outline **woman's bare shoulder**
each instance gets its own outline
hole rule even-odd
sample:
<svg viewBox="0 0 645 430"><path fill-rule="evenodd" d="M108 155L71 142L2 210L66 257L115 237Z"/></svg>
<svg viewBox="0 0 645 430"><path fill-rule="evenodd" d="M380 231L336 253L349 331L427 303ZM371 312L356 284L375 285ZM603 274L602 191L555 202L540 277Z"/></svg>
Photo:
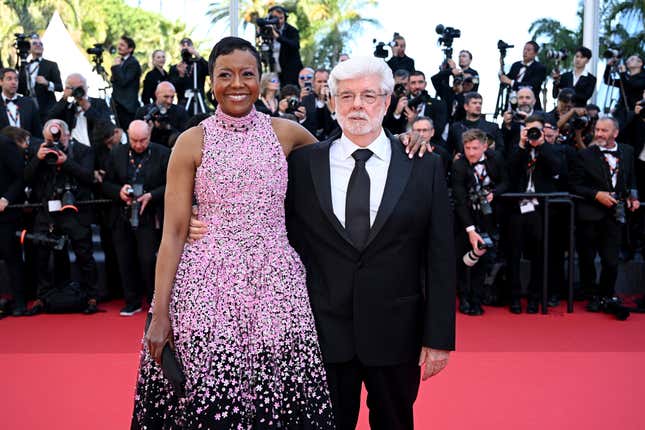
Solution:
<svg viewBox="0 0 645 430"><path fill-rule="evenodd" d="M195 165L198 166L201 162L201 157L204 138L204 131L202 127L198 125L190 128L180 134L173 148L173 154L179 156L188 158L189 157L195 161Z"/></svg>

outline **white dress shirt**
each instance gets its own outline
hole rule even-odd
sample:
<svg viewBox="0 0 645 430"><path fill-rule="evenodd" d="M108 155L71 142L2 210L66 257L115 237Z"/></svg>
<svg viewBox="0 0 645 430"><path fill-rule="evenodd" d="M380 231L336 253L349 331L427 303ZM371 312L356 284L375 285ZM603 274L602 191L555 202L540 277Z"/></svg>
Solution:
<svg viewBox="0 0 645 430"><path fill-rule="evenodd" d="M6 109L9 125L11 126L20 128L21 126L20 115L18 107L15 103L6 103L10 99L3 94L2 96ZM13 100L16 101L18 97L17 95L14 95Z"/></svg>
<svg viewBox="0 0 645 430"><path fill-rule="evenodd" d="M71 136L72 138L86 146L91 146L89 137L87 119L84 114L84 112L80 106L77 106L76 120L74 128L72 131Z"/></svg>
<svg viewBox="0 0 645 430"><path fill-rule="evenodd" d="M370 179L370 227L374 222L382 199L391 158L391 144L383 129L380 135L369 145L365 148L356 145L343 134L340 139L332 143L330 150L330 177L333 212L343 227L345 226L345 217L347 190L350 178L355 166L355 161L352 156L353 152L359 149L369 149L374 153L366 163L366 170Z"/></svg>

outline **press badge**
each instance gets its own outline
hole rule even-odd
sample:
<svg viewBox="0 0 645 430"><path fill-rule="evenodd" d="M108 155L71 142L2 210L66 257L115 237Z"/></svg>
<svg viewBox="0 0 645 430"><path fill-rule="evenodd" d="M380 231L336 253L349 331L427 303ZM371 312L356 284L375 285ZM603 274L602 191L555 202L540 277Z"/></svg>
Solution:
<svg viewBox="0 0 645 430"><path fill-rule="evenodd" d="M48 201L48 211L51 212L56 212L61 211L62 205L61 200L52 200Z"/></svg>
<svg viewBox="0 0 645 430"><path fill-rule="evenodd" d="M535 211L535 204L530 200L523 200L520 204L520 208L521 214L523 214L530 213Z"/></svg>

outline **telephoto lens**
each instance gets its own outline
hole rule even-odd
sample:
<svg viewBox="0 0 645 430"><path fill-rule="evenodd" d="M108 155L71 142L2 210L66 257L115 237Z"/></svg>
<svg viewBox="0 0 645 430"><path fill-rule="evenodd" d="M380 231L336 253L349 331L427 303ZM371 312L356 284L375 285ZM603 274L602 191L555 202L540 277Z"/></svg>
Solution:
<svg viewBox="0 0 645 430"><path fill-rule="evenodd" d="M470 250L464 255L462 259L464 263L467 267L471 267L475 265L479 260L480 258L484 253L485 252L481 252L481 254L477 254L477 252L473 250Z"/></svg>
<svg viewBox="0 0 645 430"><path fill-rule="evenodd" d="M536 141L540 139L542 136L542 130L536 127L532 127L527 130L527 138L532 141Z"/></svg>

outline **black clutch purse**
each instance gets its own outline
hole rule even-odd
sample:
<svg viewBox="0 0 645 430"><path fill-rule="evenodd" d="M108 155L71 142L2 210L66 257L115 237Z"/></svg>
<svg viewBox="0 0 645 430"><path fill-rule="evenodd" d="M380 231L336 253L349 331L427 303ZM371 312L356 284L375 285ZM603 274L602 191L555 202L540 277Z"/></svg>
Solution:
<svg viewBox="0 0 645 430"><path fill-rule="evenodd" d="M162 353L161 366L163 375L170 383L176 395L180 397L185 397L185 388L186 378L181 365L168 343L166 343L163 349ZM145 329L146 334L151 322L152 314L149 313L146 320Z"/></svg>

